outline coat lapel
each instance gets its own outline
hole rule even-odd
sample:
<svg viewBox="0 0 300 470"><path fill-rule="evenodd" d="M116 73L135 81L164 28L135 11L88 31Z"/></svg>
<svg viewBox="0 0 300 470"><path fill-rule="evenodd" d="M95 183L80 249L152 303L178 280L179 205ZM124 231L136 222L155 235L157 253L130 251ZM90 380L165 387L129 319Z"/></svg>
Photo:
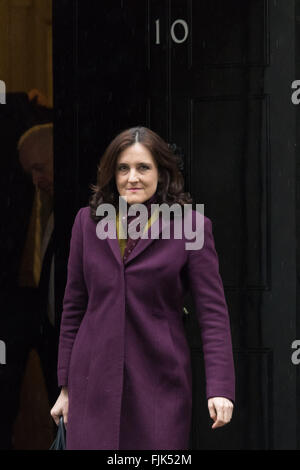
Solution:
<svg viewBox="0 0 300 470"><path fill-rule="evenodd" d="M112 251L117 261L120 265L123 263L121 255L121 252L117 236L115 237L117 238L107 238L107 240L108 244Z"/></svg>
<svg viewBox="0 0 300 470"><path fill-rule="evenodd" d="M147 238L141 238L138 243L128 257L124 262L124 265L126 265L134 259L155 241L155 239L158 239L161 233L169 224L168 220L164 219L161 214L153 214L153 222L149 226L144 232L147 234ZM108 238L106 239L110 248L118 263L121 265L123 264L123 260L121 254L119 243L117 236L117 227L116 230L116 238ZM154 238L151 238L151 231L153 235Z"/></svg>
<svg viewBox="0 0 300 470"><path fill-rule="evenodd" d="M124 262L124 265L126 265L133 261L133 260L147 248L157 239L159 239L160 235L164 229L168 226L169 222L163 218L161 214L154 214L153 221L149 226L147 230L144 231L148 238L141 238L133 250ZM150 237L152 232L152 238Z"/></svg>

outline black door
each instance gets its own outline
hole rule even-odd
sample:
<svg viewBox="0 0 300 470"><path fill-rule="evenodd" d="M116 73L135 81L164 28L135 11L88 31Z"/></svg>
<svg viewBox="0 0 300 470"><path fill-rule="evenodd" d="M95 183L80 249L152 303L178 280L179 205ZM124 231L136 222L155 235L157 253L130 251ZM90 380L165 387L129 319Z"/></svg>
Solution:
<svg viewBox="0 0 300 470"><path fill-rule="evenodd" d="M296 367L291 360L291 343L296 337L295 143L296 139L295 108L291 102L291 83L295 78L295 5L293 0L225 0L112 0L105 2L76 0L59 0L54 3L55 165L56 260L57 312L59 316L66 277L66 260L71 224L76 210L88 202L89 184L95 181L98 161L107 144L120 130L139 124L152 128L169 142L175 142L184 152L186 188L198 203L204 203L206 215L211 218L231 322L236 370L237 390L233 421L227 426L212 431L207 408L200 337L191 298L186 299L189 313L186 319L186 330L192 350L194 406L190 445L194 449L283 449L296 447Z"/></svg>

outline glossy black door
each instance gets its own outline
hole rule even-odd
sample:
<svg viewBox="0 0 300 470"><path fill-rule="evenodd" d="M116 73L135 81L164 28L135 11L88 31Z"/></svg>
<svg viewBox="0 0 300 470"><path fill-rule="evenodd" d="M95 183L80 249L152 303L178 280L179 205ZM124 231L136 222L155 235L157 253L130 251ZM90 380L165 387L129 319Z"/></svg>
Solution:
<svg viewBox="0 0 300 470"><path fill-rule="evenodd" d="M192 299L187 299L190 315L186 320L187 333L192 350L194 378L194 408L190 447L197 449L283 449L296 447L296 368L291 361L291 343L296 337L295 140L296 142L295 109L291 102L291 81L295 79L295 1L241 0L115 0L106 2L75 0L54 1L54 49L56 132L55 156L56 190L57 315L60 311L66 276L66 258L71 224L76 210L87 203L90 183L95 181L97 163L106 145L122 129L138 124L146 125L182 148L185 158L186 189L191 192L196 202L205 204L205 214L211 217L231 321L237 380L236 407L231 425L212 431L205 395L203 365L199 328L195 319Z"/></svg>

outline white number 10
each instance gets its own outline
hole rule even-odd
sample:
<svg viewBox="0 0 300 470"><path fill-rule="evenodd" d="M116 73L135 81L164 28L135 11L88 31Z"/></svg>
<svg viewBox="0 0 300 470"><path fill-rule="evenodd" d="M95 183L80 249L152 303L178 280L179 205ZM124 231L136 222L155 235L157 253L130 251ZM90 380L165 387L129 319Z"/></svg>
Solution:
<svg viewBox="0 0 300 470"><path fill-rule="evenodd" d="M185 42L188 36L189 32L188 26L186 21L181 19L178 19L173 22L171 27L170 32L172 39L175 43L181 43ZM182 26L184 30L184 34L183 38L179 39L176 37L175 30L175 26L178 24L182 25ZM156 44L160 44L160 21L158 18L155 23L156 23Z"/></svg>

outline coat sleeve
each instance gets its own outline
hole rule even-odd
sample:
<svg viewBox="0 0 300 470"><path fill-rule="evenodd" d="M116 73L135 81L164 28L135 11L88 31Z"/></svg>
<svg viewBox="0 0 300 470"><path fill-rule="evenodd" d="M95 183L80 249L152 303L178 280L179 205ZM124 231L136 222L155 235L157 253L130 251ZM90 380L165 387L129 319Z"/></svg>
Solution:
<svg viewBox="0 0 300 470"><path fill-rule="evenodd" d="M83 263L82 258L83 254L82 239L82 227L81 225L82 207L76 215L72 229L68 262L67 273L67 281L63 301L63 310L61 319L58 354L58 364L57 373L59 386L68 386L68 373L73 344L82 319L87 307L88 299L88 294L83 273Z"/></svg>
<svg viewBox="0 0 300 470"><path fill-rule="evenodd" d="M201 333L205 369L206 383L206 393L207 399L213 397L224 397L230 399L233 403L235 400L235 376L229 315L223 285L219 271L219 263L214 241L212 229L212 221L208 218L204 216L204 243L201 249L193 250L188 250L188 276L192 297L195 303L196 313Z"/></svg>

